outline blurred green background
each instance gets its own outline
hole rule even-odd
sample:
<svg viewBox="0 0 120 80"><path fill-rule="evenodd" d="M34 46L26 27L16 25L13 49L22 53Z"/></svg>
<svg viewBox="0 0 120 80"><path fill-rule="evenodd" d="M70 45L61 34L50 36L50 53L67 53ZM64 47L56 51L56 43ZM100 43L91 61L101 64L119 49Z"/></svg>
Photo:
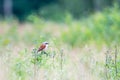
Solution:
<svg viewBox="0 0 120 80"><path fill-rule="evenodd" d="M0 0L0 15L1 21L4 21L5 20L9 22L10 21L18 21L13 23L21 23L30 23L34 26L33 31L34 29L38 29L38 34L37 31L34 35L37 36L42 34L39 31L40 30L41 32L45 24L48 24L48 22L54 22L59 26L60 26L58 29L60 41L65 42L71 45L72 46L80 45L84 45L87 41L88 44L95 44L100 45L100 46L104 44L107 45L115 44L119 44L120 39L119 36L120 36L119 27L120 18L119 13L120 13L119 8L120 1L118 0L36 0L32 1L28 0ZM51 36L53 35L46 32L43 34L49 34L49 36ZM61 23L63 26L67 26L65 27L61 27ZM30 34L28 35L33 35L33 33L33 32ZM36 25L38 27L36 28L35 27ZM47 28L51 28L50 26ZM10 26L14 26L14 24L13 25Z"/></svg>
<svg viewBox="0 0 120 80"><path fill-rule="evenodd" d="M120 0L0 0L0 76L2 80L37 80L36 77L37 77L41 80L119 80L120 76L120 53L119 47L120 43ZM36 66L39 68L36 71L33 63L34 57L33 55L40 45L43 41L49 41L50 45L47 51L49 56L44 55L38 56L40 60ZM35 75L34 70L41 74Z"/></svg>
<svg viewBox="0 0 120 80"><path fill-rule="evenodd" d="M0 14L3 16L12 16L17 17L20 21L24 20L30 15L34 13L38 15L47 19L61 20L66 14L66 13L70 13L73 17L79 19L81 17L89 15L97 11L100 11L106 8L111 7L115 4L113 3L118 3L119 6L120 1L118 0L33 0L35 1L31 0L0 0Z"/></svg>

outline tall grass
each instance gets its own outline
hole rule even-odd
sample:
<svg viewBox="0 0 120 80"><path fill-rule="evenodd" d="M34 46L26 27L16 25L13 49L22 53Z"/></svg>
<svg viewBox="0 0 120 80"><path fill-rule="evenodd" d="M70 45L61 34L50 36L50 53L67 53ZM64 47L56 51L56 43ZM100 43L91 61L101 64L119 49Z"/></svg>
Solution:
<svg viewBox="0 0 120 80"><path fill-rule="evenodd" d="M111 49L113 50L109 50L106 52L106 56L105 69L105 79L110 80L118 80L120 78L120 74L119 67L120 69L119 58L120 60L119 55L120 57L119 52L119 47L117 46L113 49L115 50Z"/></svg>
<svg viewBox="0 0 120 80"><path fill-rule="evenodd" d="M6 67L10 69L8 74L10 80L34 80L36 77L42 80L44 79L53 80L78 80L82 77L82 80L87 80L91 78L90 77L86 78L86 75L94 76L90 80L108 79L111 80L118 79L119 77L119 56L117 50L114 51L117 51L112 53L117 53L115 56L110 54L106 54L106 62L104 62L105 60L105 55L101 57L101 53L100 53L96 51L99 46L108 45L109 48L111 45L118 44L119 46L120 36L120 31L119 33L120 25L120 13L119 8L115 7L111 9L107 9L102 12L99 12L95 13L87 18L84 18L80 20L74 20L70 14L66 13L66 15L64 18L65 23L56 23L51 21L47 21L35 15L34 14L28 17L30 22L25 25L14 24L5 26L6 27L0 27L0 31L3 28L7 28L5 31L1 32L0 37L0 55L4 56L8 59L3 62L10 63ZM32 53L33 47L36 51L41 43L43 42L46 41L50 42L50 46L47 52L48 54L49 55L41 54L37 55L38 59L37 63L36 65L34 61L35 59L35 52L33 52ZM91 50L82 50L80 46L84 49L83 45L93 45L97 46L97 47L92 46L88 47L93 49ZM106 73L102 70L106 68ZM6 21L5 22L0 24L7 24ZM99 77L99 78L92 79L94 77ZM98 60L101 59L102 57L102 60ZM7 27L10 26L12 27ZM107 52L110 53L112 52ZM1 56L0 57L2 60Z"/></svg>

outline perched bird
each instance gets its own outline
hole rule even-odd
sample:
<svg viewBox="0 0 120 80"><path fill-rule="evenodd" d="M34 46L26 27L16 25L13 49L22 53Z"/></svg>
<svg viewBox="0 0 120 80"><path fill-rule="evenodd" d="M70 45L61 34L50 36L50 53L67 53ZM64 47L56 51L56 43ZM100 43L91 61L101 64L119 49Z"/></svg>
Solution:
<svg viewBox="0 0 120 80"><path fill-rule="evenodd" d="M38 50L36 51L38 52L43 51L47 49L49 43L47 42L43 42L40 46Z"/></svg>

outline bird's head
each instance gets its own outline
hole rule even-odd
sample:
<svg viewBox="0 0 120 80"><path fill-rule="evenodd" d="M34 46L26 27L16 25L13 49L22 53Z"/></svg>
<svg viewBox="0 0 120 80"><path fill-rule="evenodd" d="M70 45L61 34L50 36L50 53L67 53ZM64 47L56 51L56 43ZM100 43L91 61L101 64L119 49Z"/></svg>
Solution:
<svg viewBox="0 0 120 80"><path fill-rule="evenodd" d="M43 42L43 44L48 45L50 43L46 42Z"/></svg>

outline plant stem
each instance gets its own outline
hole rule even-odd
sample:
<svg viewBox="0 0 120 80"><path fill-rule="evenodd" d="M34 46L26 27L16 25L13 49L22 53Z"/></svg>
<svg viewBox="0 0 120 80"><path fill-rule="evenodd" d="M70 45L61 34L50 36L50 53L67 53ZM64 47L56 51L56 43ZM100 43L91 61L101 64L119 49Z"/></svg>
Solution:
<svg viewBox="0 0 120 80"><path fill-rule="evenodd" d="M106 79L108 80L108 57L109 51L108 51L104 54L106 54L105 57L106 55L105 67L105 71Z"/></svg>
<svg viewBox="0 0 120 80"><path fill-rule="evenodd" d="M55 51L52 55L53 61L52 65L53 63L53 70L55 68L54 61L55 55Z"/></svg>
<svg viewBox="0 0 120 80"><path fill-rule="evenodd" d="M117 71L118 73L117 68L117 46L115 46L115 68L116 78L117 76Z"/></svg>
<svg viewBox="0 0 120 80"><path fill-rule="evenodd" d="M61 80L62 80L63 74L62 76L63 64L63 50L60 51L61 55L61 64L60 62L61 68Z"/></svg>
<svg viewBox="0 0 120 80"><path fill-rule="evenodd" d="M34 66L34 80L37 80L37 54L38 54L35 50L35 56L34 57L35 61Z"/></svg>

